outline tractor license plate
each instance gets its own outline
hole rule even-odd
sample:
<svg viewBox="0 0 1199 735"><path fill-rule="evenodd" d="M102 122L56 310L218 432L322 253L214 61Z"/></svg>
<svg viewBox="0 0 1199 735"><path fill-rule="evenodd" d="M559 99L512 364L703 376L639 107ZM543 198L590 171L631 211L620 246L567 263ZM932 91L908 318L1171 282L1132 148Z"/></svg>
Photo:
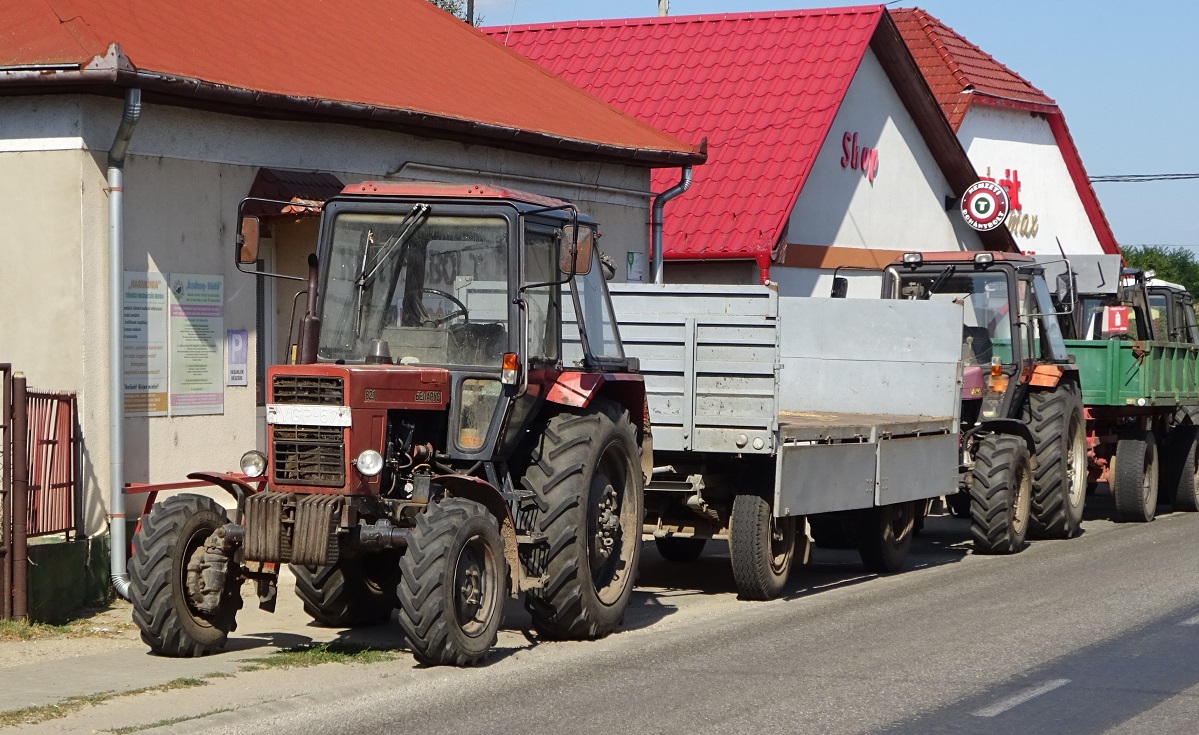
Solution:
<svg viewBox="0 0 1199 735"><path fill-rule="evenodd" d="M343 406L292 404L267 404L266 420L268 424L311 426L349 427L351 423L351 413L349 407Z"/></svg>

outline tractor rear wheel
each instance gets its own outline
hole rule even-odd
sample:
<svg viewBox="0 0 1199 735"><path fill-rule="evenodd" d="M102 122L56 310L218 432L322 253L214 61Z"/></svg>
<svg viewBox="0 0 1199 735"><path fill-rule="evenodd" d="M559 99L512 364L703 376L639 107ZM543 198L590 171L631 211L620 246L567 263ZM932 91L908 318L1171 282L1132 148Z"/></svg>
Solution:
<svg viewBox="0 0 1199 735"><path fill-rule="evenodd" d="M233 560L225 562L226 583L216 613L207 614L200 611L188 588L189 565L194 567L205 560L205 543L215 531L230 522L225 511L214 499L194 494L182 494L170 497L155 505L143 521L133 540L133 553L129 566L131 600L133 605L133 620L141 632L142 639L157 654L174 657L192 657L205 655L223 649L229 632L235 629L235 617L242 604L238 571Z"/></svg>
<svg viewBox="0 0 1199 735"><path fill-rule="evenodd" d="M916 507L912 501L862 510L859 518L858 547L864 565L868 571L880 574L891 574L901 571L911 547L916 525Z"/></svg>
<svg viewBox="0 0 1199 735"><path fill-rule="evenodd" d="M1026 413L1027 424L1033 436L1037 460L1033 476L1029 533L1036 538L1071 538L1080 532L1086 495L1087 465L1086 429L1081 397L1073 383L1060 383L1053 391L1031 391L1028 395Z"/></svg>
<svg viewBox="0 0 1199 735"><path fill-rule="evenodd" d="M1199 511L1199 464L1197 464L1197 449L1199 449L1199 427L1192 425L1182 425L1172 430L1170 434L1170 449L1168 459L1168 472L1165 481L1170 489L1170 502L1174 511L1191 512Z"/></svg>
<svg viewBox="0 0 1199 735"><path fill-rule="evenodd" d="M521 482L532 493L535 506L533 524L545 539L524 555L530 573L543 578L543 585L528 592L525 602L537 630L546 637L556 639L596 639L610 634L622 620L633 589L640 553L644 503L640 451L636 430L627 410L606 399L594 399L590 407L576 412L558 414L549 419L531 452L531 462Z"/></svg>
<svg viewBox="0 0 1199 735"><path fill-rule="evenodd" d="M743 494L735 496L730 524L730 553L734 579L740 598L751 600L770 600L782 593L793 567L797 547L798 525L795 517L775 518L769 501L756 495Z"/></svg>
<svg viewBox="0 0 1199 735"><path fill-rule="evenodd" d="M970 491L973 547L976 554L1010 554L1019 552L1024 546L1028 526L1032 486L1032 472L1028 447L1023 438L1009 435L996 434L984 437L976 450Z"/></svg>
<svg viewBox="0 0 1199 735"><path fill-rule="evenodd" d="M330 627L348 627L386 622L398 604L396 592L399 581L399 555L394 550L339 559L335 564L319 567L291 565L290 568L296 579L295 595L302 601L305 612L319 625Z"/></svg>
<svg viewBox="0 0 1199 735"><path fill-rule="evenodd" d="M1115 468L1110 472L1111 491L1115 502L1116 519L1120 521L1145 522L1153 520L1156 510L1159 481L1158 451L1155 437L1152 431L1137 429L1126 432L1119 440L1114 459Z"/></svg>
<svg viewBox="0 0 1199 735"><path fill-rule="evenodd" d="M401 580L398 586L399 620L416 659L425 664L467 666L480 662L495 644L501 622L508 577L501 536L495 519L481 503L458 498L448 498L433 504L416 516L407 549L400 561Z"/></svg>
<svg viewBox="0 0 1199 735"><path fill-rule="evenodd" d="M659 553L665 560L677 563L687 563L695 561L701 556L706 544L707 539L703 538L683 537L655 537L655 544Z"/></svg>

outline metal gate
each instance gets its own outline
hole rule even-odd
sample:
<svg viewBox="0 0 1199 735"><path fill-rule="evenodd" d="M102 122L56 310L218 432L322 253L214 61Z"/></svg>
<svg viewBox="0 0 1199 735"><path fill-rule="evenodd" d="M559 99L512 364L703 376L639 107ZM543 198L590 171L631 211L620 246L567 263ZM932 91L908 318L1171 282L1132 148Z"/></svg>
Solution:
<svg viewBox="0 0 1199 735"><path fill-rule="evenodd" d="M76 396L72 393L27 391L25 376L13 372L10 364L0 362L0 619L27 617L26 595L27 541L29 537L64 534L69 540L78 529L80 447Z"/></svg>

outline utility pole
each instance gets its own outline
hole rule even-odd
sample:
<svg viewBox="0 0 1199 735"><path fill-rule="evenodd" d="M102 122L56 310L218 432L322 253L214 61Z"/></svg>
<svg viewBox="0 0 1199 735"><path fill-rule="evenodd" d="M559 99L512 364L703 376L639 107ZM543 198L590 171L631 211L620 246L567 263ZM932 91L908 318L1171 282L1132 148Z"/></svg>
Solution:
<svg viewBox="0 0 1199 735"><path fill-rule="evenodd" d="M474 0L466 0L467 17L467 21L470 25L474 26L475 21L474 4Z"/></svg>
<svg viewBox="0 0 1199 735"><path fill-rule="evenodd" d="M658 16L663 17L668 16L669 12L669 0L658 0Z"/></svg>

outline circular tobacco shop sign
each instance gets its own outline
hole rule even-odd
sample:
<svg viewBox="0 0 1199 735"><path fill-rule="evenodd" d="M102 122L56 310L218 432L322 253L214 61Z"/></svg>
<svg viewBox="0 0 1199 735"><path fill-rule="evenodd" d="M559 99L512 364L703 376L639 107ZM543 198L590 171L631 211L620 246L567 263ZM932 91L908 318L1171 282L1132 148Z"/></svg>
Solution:
<svg viewBox="0 0 1199 735"><path fill-rule="evenodd" d="M968 188L962 197L961 214L969 226L980 231L988 231L996 228L1003 224L1009 212L1009 201L1006 191L996 183L988 181L979 181Z"/></svg>

